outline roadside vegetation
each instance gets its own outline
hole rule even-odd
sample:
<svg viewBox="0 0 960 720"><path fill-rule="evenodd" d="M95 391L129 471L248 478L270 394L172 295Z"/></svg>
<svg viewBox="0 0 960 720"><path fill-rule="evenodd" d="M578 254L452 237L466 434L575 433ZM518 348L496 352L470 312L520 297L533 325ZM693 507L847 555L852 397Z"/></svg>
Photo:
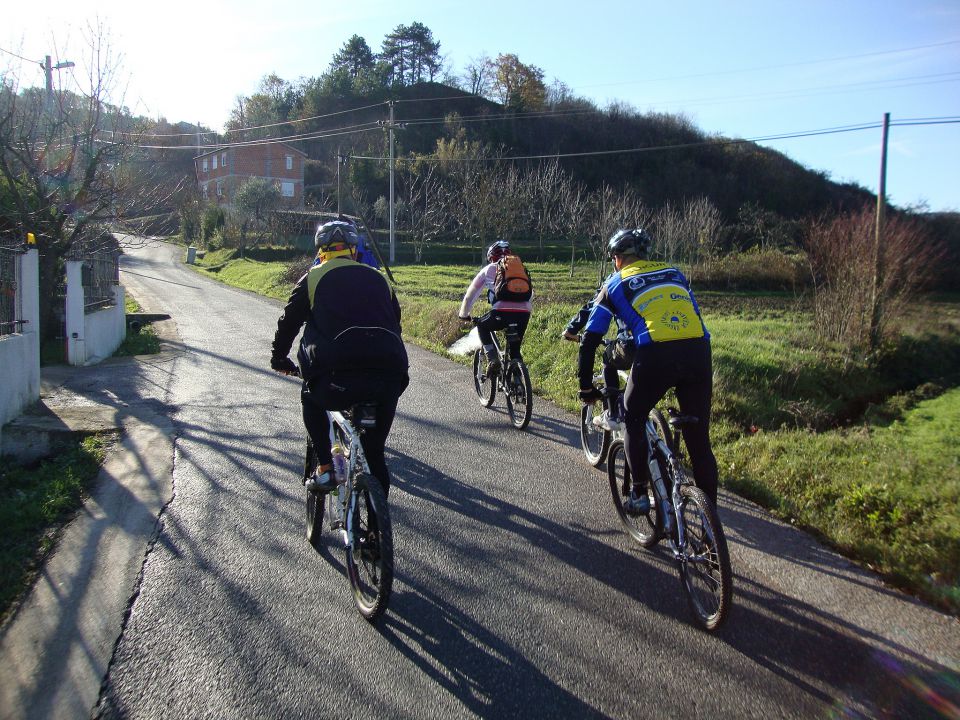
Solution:
<svg viewBox="0 0 960 720"><path fill-rule="evenodd" d="M135 332L128 330L126 337L118 349L114 352L114 356L119 357L153 354L160 353L160 340L151 324L146 322ZM140 313L142 309L138 302L127 292L125 296L125 313Z"/></svg>
<svg viewBox="0 0 960 720"><path fill-rule="evenodd" d="M953 613L960 613L960 451L956 442L960 420L960 296L941 296L917 302L874 350L853 348L843 342L824 340L816 328L817 308L810 292L706 290L697 293L713 338L715 375L714 427L712 432L724 487L764 506L781 519L806 529L838 550L883 575L888 581ZM574 413L580 409L575 394L576 345L559 339L565 323L597 287L596 265L556 263L527 263L538 299L523 346L536 393ZM455 317L460 297L475 269L475 265L404 265L393 268L404 316L405 339L465 364L470 358L450 356L446 349L469 329ZM197 269L234 285L282 299L310 260L288 261L228 260L229 250L208 254ZM777 287L785 261L774 263L769 253L729 257L725 262L755 286ZM711 281L706 274L717 269L685 267L696 287L722 287L732 280Z"/></svg>
<svg viewBox="0 0 960 720"><path fill-rule="evenodd" d="M22 592L31 585L38 569L55 545L63 527L82 505L88 491L92 487L109 446L115 441L115 434L94 435L75 442L51 458L34 465L19 467L7 462L0 465L0 538L0 624L5 622Z"/></svg>

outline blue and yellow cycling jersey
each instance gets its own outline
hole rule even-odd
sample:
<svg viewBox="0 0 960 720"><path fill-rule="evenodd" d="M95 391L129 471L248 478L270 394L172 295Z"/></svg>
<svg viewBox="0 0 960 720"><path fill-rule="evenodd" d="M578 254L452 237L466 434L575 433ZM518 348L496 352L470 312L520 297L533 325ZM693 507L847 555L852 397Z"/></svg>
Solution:
<svg viewBox="0 0 960 720"><path fill-rule="evenodd" d="M618 318L631 330L637 346L676 340L709 337L698 306L688 282L679 270L665 263L641 260L624 267L608 278L596 299L584 330L602 335L607 333L611 319Z"/></svg>

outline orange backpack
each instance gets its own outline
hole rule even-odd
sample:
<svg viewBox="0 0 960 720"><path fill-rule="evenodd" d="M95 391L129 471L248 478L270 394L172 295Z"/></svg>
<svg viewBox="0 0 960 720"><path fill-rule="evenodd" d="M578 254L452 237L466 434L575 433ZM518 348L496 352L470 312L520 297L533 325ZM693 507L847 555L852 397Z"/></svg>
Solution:
<svg viewBox="0 0 960 720"><path fill-rule="evenodd" d="M493 287L494 302L504 301L519 302L529 301L532 296L532 286L529 275L518 256L511 254L505 256L498 260L496 274Z"/></svg>

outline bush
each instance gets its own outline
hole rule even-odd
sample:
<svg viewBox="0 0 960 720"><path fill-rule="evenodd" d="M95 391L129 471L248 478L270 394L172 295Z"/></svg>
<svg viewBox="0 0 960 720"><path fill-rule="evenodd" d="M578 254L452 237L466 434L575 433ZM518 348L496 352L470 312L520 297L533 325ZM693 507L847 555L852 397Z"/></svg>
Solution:
<svg viewBox="0 0 960 720"><path fill-rule="evenodd" d="M729 290L759 290L801 292L809 286L809 272L806 257L801 253L773 249L763 250L755 248L749 252L733 253L710 259L692 265L689 269L690 280L697 289Z"/></svg>
<svg viewBox="0 0 960 720"><path fill-rule="evenodd" d="M877 258L875 243L876 215L868 205L858 212L815 223L810 226L806 243L814 286L815 326L822 339L842 343L849 347L862 346L876 347L894 317L906 302L935 281L943 261L942 247L927 237L918 223L898 215L889 215L884 226Z"/></svg>

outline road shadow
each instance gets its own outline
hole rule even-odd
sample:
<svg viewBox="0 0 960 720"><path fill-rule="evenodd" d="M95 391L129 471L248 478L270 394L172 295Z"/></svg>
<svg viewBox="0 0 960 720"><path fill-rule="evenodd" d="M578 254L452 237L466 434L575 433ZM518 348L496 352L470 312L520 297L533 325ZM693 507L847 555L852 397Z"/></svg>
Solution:
<svg viewBox="0 0 960 720"><path fill-rule="evenodd" d="M902 644L865 631L840 617L762 585L735 571L733 608L726 625L712 636L694 627L681 594L672 557L663 545L647 551L626 552L613 545L623 532L558 523L441 472L401 452L388 449L388 461L397 489L499 532L513 535L517 544L538 548L581 574L668 620L689 624L691 637L723 644L733 656L739 656L783 679L811 701L811 712L827 704L843 717L939 717L937 708L960 708L960 678L954 669L926 658ZM478 702L467 690L491 687L500 680L495 660L489 675L484 675L475 655L482 651L474 646L463 665L442 643L432 642L435 617L439 616L445 625L439 632L449 642L464 642L446 635L457 633L480 637L500 654L515 652L508 638L495 638L492 630L478 625L424 587L414 585L410 596L391 606L391 613L399 616L392 643L414 644L435 654L435 659L463 682L453 686L465 703ZM723 509L723 518L741 537L753 532L736 506ZM544 715L560 716L570 709L561 693L556 707L546 704ZM544 692L544 679L534 674L529 682L534 695ZM513 708L508 697L502 709L509 715ZM787 562L807 562L786 553ZM417 518L411 518L402 525L415 525Z"/></svg>

